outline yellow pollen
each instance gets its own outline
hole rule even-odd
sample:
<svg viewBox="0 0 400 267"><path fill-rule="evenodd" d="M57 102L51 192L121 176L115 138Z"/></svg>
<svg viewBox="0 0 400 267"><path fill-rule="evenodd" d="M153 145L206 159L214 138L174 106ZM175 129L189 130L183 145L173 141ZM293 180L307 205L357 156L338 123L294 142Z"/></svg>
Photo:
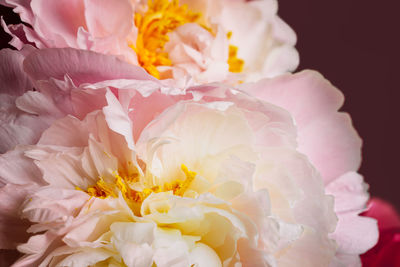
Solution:
<svg viewBox="0 0 400 267"><path fill-rule="evenodd" d="M115 197L118 195L114 193L114 188L113 184L106 183L101 177L100 178L94 186L88 188L86 192L92 197L96 197L104 199L109 197L110 196ZM75 188L78 190L84 191L78 187Z"/></svg>
<svg viewBox="0 0 400 267"><path fill-rule="evenodd" d="M164 46L169 40L168 34L177 28L187 23L196 23L212 33L211 29L205 25L199 23L202 14L190 11L187 5L180 5L178 0L148 0L147 6L147 10L144 14L137 12L134 16L134 23L138 30L136 44L128 44L136 52L139 64L150 74L160 80L160 74L157 68L159 66L171 66L172 64L167 52L164 51ZM229 49L229 57L228 61L229 67L229 71L238 73L243 70L244 61L236 56L238 48L230 44ZM230 39L232 35L231 31L227 33L227 38Z"/></svg>
<svg viewBox="0 0 400 267"><path fill-rule="evenodd" d="M179 191L175 192L176 195L183 196L183 195L190 185L194 179L196 177L197 173L192 171L189 171L186 165L182 164L181 167L182 170L185 174L186 178L180 185Z"/></svg>
<svg viewBox="0 0 400 267"><path fill-rule="evenodd" d="M136 45L129 45L136 52L139 63L147 72L157 78L160 78L160 74L156 66L170 66L171 62L166 52L164 52L164 46L169 40L168 34L180 26L189 23L195 22L200 18L201 14L192 12L188 9L187 5L179 5L179 0L148 0L147 10L144 14L136 13L133 19L138 30Z"/></svg>
<svg viewBox="0 0 400 267"><path fill-rule="evenodd" d="M229 45L229 56L228 60L229 70L230 72L239 73L243 71L244 64L244 60L241 59L237 57L238 47L233 45Z"/></svg>
<svg viewBox="0 0 400 267"><path fill-rule="evenodd" d="M241 59L237 57L238 47L233 45L229 45L229 56L228 60L229 70L230 72L239 73L243 71L244 64L244 60ZM227 36L228 40L230 40L232 36L232 31L228 31Z"/></svg>
<svg viewBox="0 0 400 267"><path fill-rule="evenodd" d="M171 183L166 183L162 186L154 186L150 188L145 188L141 191L137 191L131 188L129 185L131 182L131 178L127 177L123 177L115 172L113 174L115 178L114 183L109 183L105 182L101 177L96 184L90 187L85 191L78 187L75 188L85 192L90 196L104 199L110 197L118 197L118 190L125 199L140 204L152 193L156 193L169 191L173 191L173 194L179 196L183 196L186 191L196 176L196 173L188 170L188 168L182 163L181 168L184 173L186 177L185 180L177 180Z"/></svg>
<svg viewBox="0 0 400 267"><path fill-rule="evenodd" d="M180 180L179 179L171 183L168 183L164 184L164 191L173 191L174 194L178 196L183 196L186 191L196 176L196 172L189 171L186 165L182 164L181 167L182 170L185 174L186 178L184 181Z"/></svg>

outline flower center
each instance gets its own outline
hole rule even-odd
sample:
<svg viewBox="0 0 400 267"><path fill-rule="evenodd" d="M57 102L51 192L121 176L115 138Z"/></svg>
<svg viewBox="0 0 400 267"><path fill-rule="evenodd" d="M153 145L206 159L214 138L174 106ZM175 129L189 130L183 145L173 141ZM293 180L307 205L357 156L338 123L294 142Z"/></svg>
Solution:
<svg viewBox="0 0 400 267"><path fill-rule="evenodd" d="M168 33L172 32L177 28L187 23L197 23L201 26L209 30L206 26L202 25L198 22L201 17L201 13L193 12L189 10L187 5L179 5L179 0L148 0L147 10L144 14L137 12L134 16L134 23L138 30L136 44L128 45L136 52L139 64L151 75L159 79L160 75L157 66L171 66L172 63L164 49L165 44L169 41ZM229 48L229 58L228 63L230 72L242 72L244 61L237 57L237 47L231 45Z"/></svg>
<svg viewBox="0 0 400 267"><path fill-rule="evenodd" d="M156 193L163 192L172 191L174 195L183 196L186 191L196 176L196 172L189 171L187 167L182 163L181 168L184 173L186 178L183 180L178 179L172 182L165 183L161 186L158 185L150 187L144 187L141 191L133 189L131 186L132 182L137 182L139 181L134 181L129 177L123 177L116 173L114 173L115 179L113 183L107 183L104 179L100 177L96 184L88 188L85 192L92 197L103 198L114 197L118 197L118 192L120 191L125 199L136 204L140 204L152 193ZM84 191L83 189L78 188L76 189Z"/></svg>
<svg viewBox="0 0 400 267"><path fill-rule="evenodd" d="M201 14L192 12L188 9L187 5L179 5L179 0L148 0L147 10L143 15L140 13L136 13L134 17L134 21L138 31L136 46L130 46L137 54L139 63L147 72L157 78L161 77L156 67L161 65L170 66L171 62L166 52L164 52L164 46L169 40L168 34L180 26L189 23L195 22L200 18Z"/></svg>
<svg viewBox="0 0 400 267"><path fill-rule="evenodd" d="M239 73L243 71L244 64L244 60L241 59L237 57L238 49L238 47L233 45L229 45L229 57L228 59L229 71L235 73ZM230 39L232 35L232 34L231 30L227 35L227 38Z"/></svg>

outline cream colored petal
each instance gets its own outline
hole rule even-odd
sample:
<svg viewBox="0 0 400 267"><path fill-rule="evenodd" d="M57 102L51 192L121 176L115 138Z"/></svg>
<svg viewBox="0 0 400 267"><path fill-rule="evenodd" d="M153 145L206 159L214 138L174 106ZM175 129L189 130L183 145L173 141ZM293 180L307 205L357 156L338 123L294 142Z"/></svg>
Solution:
<svg viewBox="0 0 400 267"><path fill-rule="evenodd" d="M89 249L82 249L82 251L77 253L74 253L67 257L57 264L54 266L58 267L62 267L67 266L71 267L90 266L95 264L108 258L112 256L112 255L113 254L108 251L101 249L93 249L87 248Z"/></svg>
<svg viewBox="0 0 400 267"><path fill-rule="evenodd" d="M190 251L190 265L194 265L193 264L197 267L222 267L221 261L215 251L208 246L202 243L197 243L194 248Z"/></svg>

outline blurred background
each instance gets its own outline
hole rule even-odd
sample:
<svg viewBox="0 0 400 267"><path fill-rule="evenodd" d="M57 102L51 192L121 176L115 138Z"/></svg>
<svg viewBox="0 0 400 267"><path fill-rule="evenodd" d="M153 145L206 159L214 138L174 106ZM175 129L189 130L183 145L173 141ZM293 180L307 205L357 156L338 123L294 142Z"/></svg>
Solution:
<svg viewBox="0 0 400 267"><path fill-rule="evenodd" d="M332 1L310 0L279 0L279 14L296 32L298 36L297 48L300 54L300 66L297 70L308 69L314 69L319 71L345 94L346 101L342 110L351 114L354 125L364 141L363 152L363 161L360 171L370 185L370 191L372 195L380 197L391 202L400 210L400 122L399 118L400 98L400 87L397 81L400 76L400 20L398 0L338 0ZM8 9L0 6L0 13L7 23L18 23L18 18ZM6 47L10 38L1 30L0 37L0 47Z"/></svg>
<svg viewBox="0 0 400 267"><path fill-rule="evenodd" d="M300 54L300 65L298 70L309 69L314 69L320 72L337 87L343 92L346 98L342 111L350 113L355 127L364 141L363 146L363 160L360 172L369 184L371 194L390 201L400 210L400 85L398 81L400 77L400 2L396 0L337 0L333 1L309 0L279 0L279 15L296 31L298 38L297 48Z"/></svg>

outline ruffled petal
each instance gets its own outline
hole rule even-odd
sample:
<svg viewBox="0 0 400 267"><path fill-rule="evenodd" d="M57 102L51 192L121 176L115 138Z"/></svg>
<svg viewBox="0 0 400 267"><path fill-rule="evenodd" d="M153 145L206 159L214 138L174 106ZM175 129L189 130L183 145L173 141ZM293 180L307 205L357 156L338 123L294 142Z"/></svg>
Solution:
<svg viewBox="0 0 400 267"><path fill-rule="evenodd" d="M2 49L0 52L0 60L2 63L0 66L0 93L5 94L19 96L27 91L32 89L32 85L28 77L24 72L22 66L23 61L24 57L20 52L9 49Z"/></svg>
<svg viewBox="0 0 400 267"><path fill-rule="evenodd" d="M0 184L2 185L10 183L13 184L19 184L19 185L35 183L40 185L44 185L45 183L39 170L32 160L25 156L26 151L30 149L27 147L18 147L4 154L0 155Z"/></svg>
<svg viewBox="0 0 400 267"><path fill-rule="evenodd" d="M312 163L322 175L323 179L327 183L340 176L348 171L355 171L359 167L361 159L361 140L352 126L350 118L347 114L338 113L337 111L343 102L343 95L318 73L313 71L304 71L297 74L291 75L284 75L275 79L263 80L253 85L245 85L243 89L264 100L282 107L288 110L294 118L298 129L298 135L299 151L307 155Z"/></svg>
<svg viewBox="0 0 400 267"><path fill-rule="evenodd" d="M27 241L29 236L27 232L29 225L28 221L24 221L19 218L19 210L25 199L27 195L34 191L38 187L32 184L18 185L10 183L0 188L0 249L15 249L18 244Z"/></svg>
<svg viewBox="0 0 400 267"><path fill-rule="evenodd" d="M68 48L62 49L44 49L35 51L28 56L24 63L24 69L33 80L47 80L52 77L59 80L63 80L66 74L73 80L76 85L84 83L93 83L106 80L115 79L126 79L149 80L154 80L154 78L148 74L141 68L122 61L112 56L103 55L92 52L79 50Z"/></svg>

